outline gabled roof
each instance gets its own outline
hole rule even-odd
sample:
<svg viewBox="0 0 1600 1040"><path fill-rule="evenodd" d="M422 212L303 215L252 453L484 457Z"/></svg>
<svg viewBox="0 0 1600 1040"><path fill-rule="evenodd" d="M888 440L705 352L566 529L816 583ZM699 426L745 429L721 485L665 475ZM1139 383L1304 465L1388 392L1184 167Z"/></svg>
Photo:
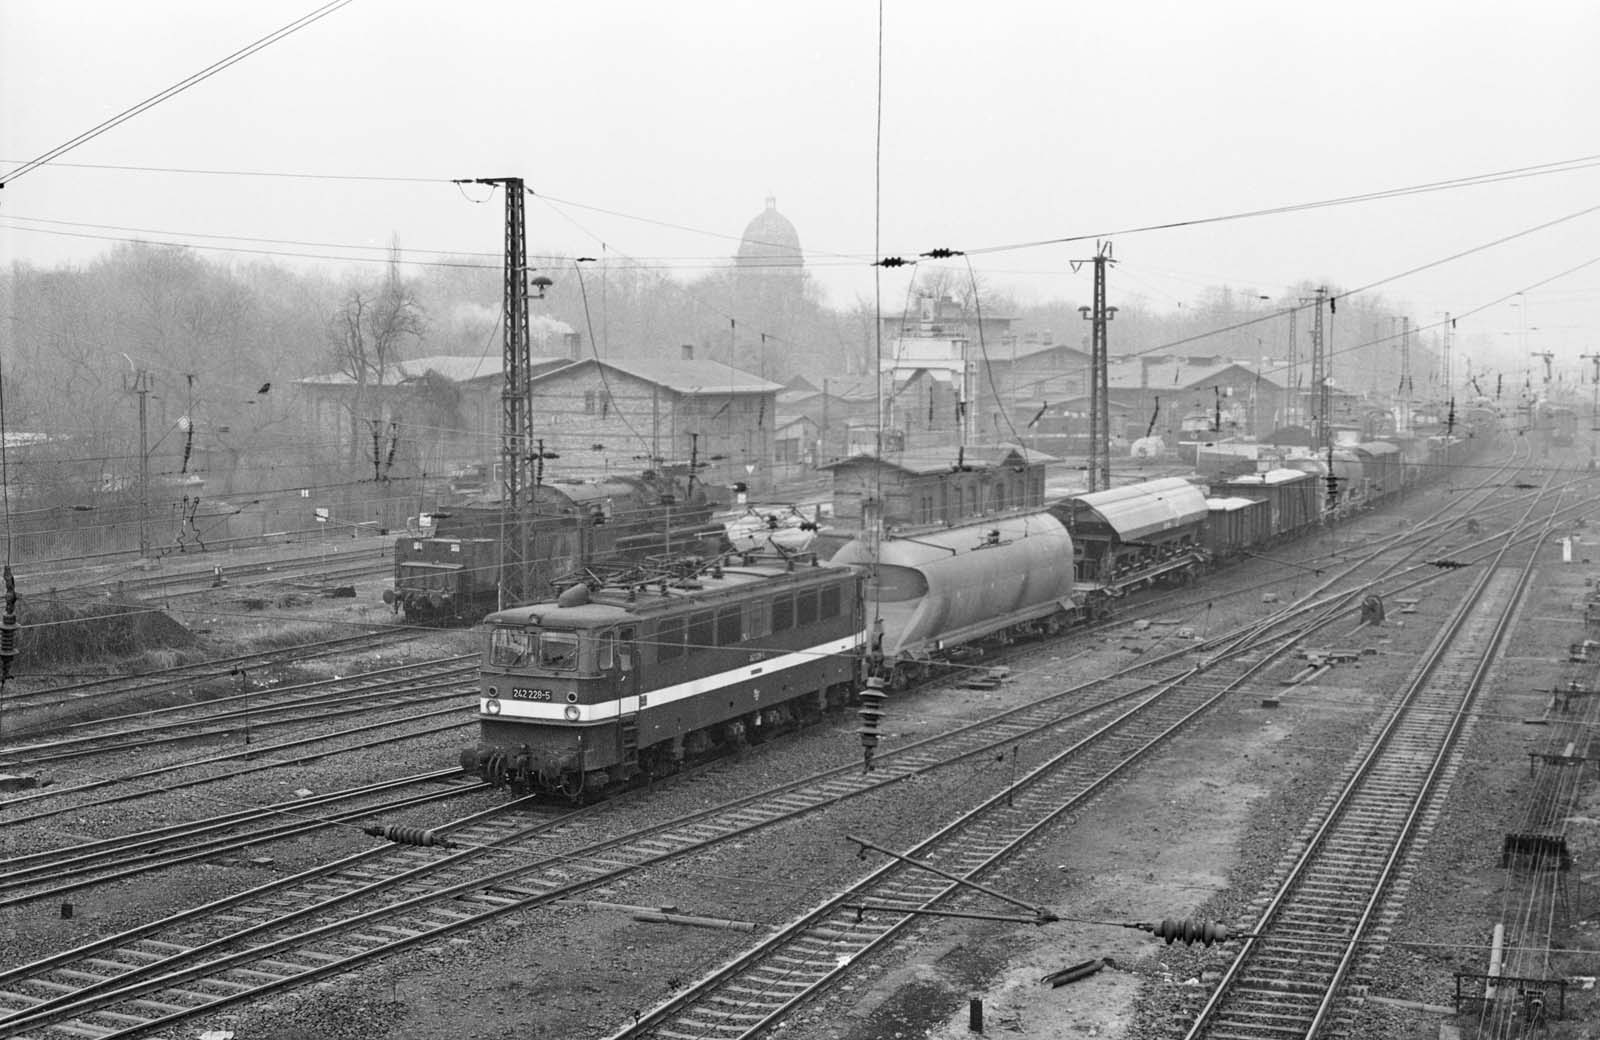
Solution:
<svg viewBox="0 0 1600 1040"><path fill-rule="evenodd" d="M1199 389L1215 383L1225 373L1235 370L1252 380L1257 380L1278 390L1282 387L1268 376L1241 362L1228 360L1206 364L1192 364L1184 359L1177 359L1146 362L1135 357L1134 359L1113 359L1107 370L1108 390L1133 390L1147 388L1152 391Z"/></svg>
<svg viewBox="0 0 1600 1040"><path fill-rule="evenodd" d="M878 388L876 383L869 378L857 378L847 381L829 378L826 395L829 399L842 401L857 402L872 401L876 399ZM799 388L792 383L778 394L779 404L799 403L823 397L825 391L815 388Z"/></svg>
<svg viewBox="0 0 1600 1040"><path fill-rule="evenodd" d="M918 475L954 471L958 463L973 469L997 469L1015 456L1029 465L1059 461L1053 457L1015 444L1003 443L996 445L974 446L961 450L954 447L943 449L917 449L882 457L870 452L863 452L821 464L818 469L834 469L854 463L877 463Z"/></svg>
<svg viewBox="0 0 1600 1040"><path fill-rule="evenodd" d="M486 355L478 357L436 355L394 362L385 366L382 382L385 386L393 386L421 378L431 371L454 383L464 383L478 380L503 378L503 355ZM354 386L356 381L350 374L341 371L316 375L299 380L299 384L317 386ZM530 369L534 372L562 367L571 362L570 358L558 356L535 356L530 358Z"/></svg>
<svg viewBox="0 0 1600 1040"><path fill-rule="evenodd" d="M775 393L784 389L782 385L733 368L721 362L698 360L605 360L587 359L555 371L536 374L532 380L536 382L559 375L574 375L579 366L601 366L658 385L683 395L761 393Z"/></svg>
<svg viewBox="0 0 1600 1040"><path fill-rule="evenodd" d="M1086 364L1092 360L1091 353L1065 343L1053 343L1019 342L1013 355L1007 348L992 352L991 363L1002 363L1019 362L1050 353L1062 353L1075 355Z"/></svg>

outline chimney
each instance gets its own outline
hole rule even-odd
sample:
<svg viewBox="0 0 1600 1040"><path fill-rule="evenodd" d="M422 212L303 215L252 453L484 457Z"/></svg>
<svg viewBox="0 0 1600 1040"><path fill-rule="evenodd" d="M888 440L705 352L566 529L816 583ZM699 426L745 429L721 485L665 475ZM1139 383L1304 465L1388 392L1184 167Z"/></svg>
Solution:
<svg viewBox="0 0 1600 1040"><path fill-rule="evenodd" d="M568 332L563 334L569 357L573 360L581 360L583 356L583 349L581 337L581 333L575 332Z"/></svg>
<svg viewBox="0 0 1600 1040"><path fill-rule="evenodd" d="M694 358L694 346L691 344L683 344L681 348L681 359L687 361L692 361Z"/></svg>

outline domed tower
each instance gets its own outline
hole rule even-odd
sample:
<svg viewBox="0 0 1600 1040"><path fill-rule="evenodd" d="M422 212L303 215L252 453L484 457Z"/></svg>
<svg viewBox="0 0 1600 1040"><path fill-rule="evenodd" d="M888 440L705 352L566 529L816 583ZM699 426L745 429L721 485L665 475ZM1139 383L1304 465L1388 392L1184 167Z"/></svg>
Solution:
<svg viewBox="0 0 1600 1040"><path fill-rule="evenodd" d="M765 201L765 209L748 223L735 258L738 267L745 270L774 268L781 269L803 267L803 256L797 232L792 223L777 211L774 197L768 196Z"/></svg>
<svg viewBox="0 0 1600 1040"><path fill-rule="evenodd" d="M732 364L737 368L779 382L791 373L787 359L793 354L804 295L804 260L796 227L776 209L775 197L767 196L764 210L748 223L734 259L733 284L734 313L738 323L734 331Z"/></svg>

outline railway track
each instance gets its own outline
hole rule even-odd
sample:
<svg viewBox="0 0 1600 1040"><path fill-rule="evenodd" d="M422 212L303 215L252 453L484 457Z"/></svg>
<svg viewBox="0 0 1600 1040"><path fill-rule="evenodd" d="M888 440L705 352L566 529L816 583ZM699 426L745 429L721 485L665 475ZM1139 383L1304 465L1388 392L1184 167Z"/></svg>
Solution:
<svg viewBox="0 0 1600 1040"><path fill-rule="evenodd" d="M428 942L504 914L553 903L637 871L886 786L1035 738L1034 745L1069 746L1054 768L1100 754L1100 765L1078 765L1066 773L1090 796L1111 770L1125 768L1131 749L1152 744L1204 711L1232 687L1219 677L1196 681L1185 650L1095 686L1088 685L938 737L883 753L871 775L846 767L643 831L549 855L547 834L532 848L515 838L491 841L470 835L460 842L474 846L441 856L433 868L408 872L404 897L377 898L400 884L393 869L387 881L343 882L337 900L324 900L318 914L343 907L337 919L312 922L303 906L263 922L264 909L250 912L243 930L204 943L163 937L169 955L152 962L145 946L117 954L100 945L0 976L0 1006L16 1010L0 1024L20 1036L62 1036L74 1029L113 1030L103 1035L132 1035L212 1013L236 1003L351 968L419 942ZM1322 605L1329 616L1341 616L1357 593L1353 589ZM301 880L312 891L333 883L322 872ZM1257 647L1231 656L1270 659L1272 651ZM109 974L87 961L119 964ZM1010 791L1014 804L1033 781ZM1291 643L1288 635L1278 634L1279 653ZM471 880L459 880L471 862ZM226 922L212 920L212 935Z"/></svg>
<svg viewBox="0 0 1600 1040"><path fill-rule="evenodd" d="M248 727L261 735L281 726L304 726L309 719L318 722L371 712L373 700L381 698L386 704L422 704L456 694L475 675L476 655L456 655L365 672L355 676L327 678L282 686L264 687L198 703L176 705L60 726L58 736L11 746L0 758L0 771L42 770L86 757L135 748L141 751L202 740L235 736Z"/></svg>
<svg viewBox="0 0 1600 1040"><path fill-rule="evenodd" d="M1361 760L1252 926L1243 948L1217 982L1186 1035L1187 1039L1304 1038L1341 1031L1349 1022L1348 998L1352 982L1359 988L1361 961L1377 952L1387 937L1387 902L1406 858L1434 825L1476 697L1533 571L1533 553L1516 575L1487 567L1427 656L1368 754Z"/></svg>
<svg viewBox="0 0 1600 1040"><path fill-rule="evenodd" d="M886 944L925 913L961 913L941 908L1027 842L1035 833L1072 809L1130 763L1138 760L1188 720L1179 720L1148 743L1128 745L1100 771L1086 760L1063 767L1051 761L1017 785L974 811L677 994L612 1035L609 1040L647 1036L659 1040L724 1039L757 1036L781 1022L788 1013L849 973L854 962ZM1254 1020L1207 1035L1240 1040L1281 1035L1310 1036L1314 1033L1273 1033L1272 989L1288 985L1298 988L1293 944L1261 991L1266 1009ZM1503 629L1508 608L1479 615L1476 626L1463 631L1459 622L1439 640L1440 654L1446 645L1462 646L1477 668L1485 668ZM1224 680L1225 673L1262 651L1255 647L1206 679L1209 684L1223 680L1223 693L1244 684L1253 667ZM1442 693L1460 688L1461 672L1429 668L1435 675L1434 689ZM1344 884L1345 857L1333 853L1322 891ZM1359 850L1373 829L1358 809L1352 843ZM1045 907L1026 908L1030 914L1017 920L1040 924L1054 917ZM1303 920L1314 931L1322 917L1314 896ZM1418 703L1417 715L1431 722L1440 704ZM1495 575L1486 567L1480 588ZM1338 604L1330 604L1325 618L1338 613Z"/></svg>
<svg viewBox="0 0 1600 1040"><path fill-rule="evenodd" d="M8 732L17 737L40 729L60 727L84 716L104 714L104 704L119 704L130 700L157 698L236 671L260 671L346 653L354 649L377 649L416 638L413 631L382 627L353 635L216 658L128 675L108 675L38 688L7 691Z"/></svg>
<svg viewBox="0 0 1600 1040"><path fill-rule="evenodd" d="M271 842L279 841L484 790L486 785L463 777L458 769L445 769L195 820L144 831L15 856L0 863L0 908L55 898L92 887L198 860L209 860Z"/></svg>
<svg viewBox="0 0 1600 1040"><path fill-rule="evenodd" d="M1031 771L1008 791L1011 812L1054 772L1073 773L1072 753L1104 752L1116 769L1136 750L1206 710L1205 699L1226 697L1226 662L1264 667L1288 648L1294 635L1286 615L1275 630L1255 629L1255 637L1272 643L1245 647L1236 636L1145 663L1145 676L1119 675L1095 693L1087 685L952 734L880 753L878 771L863 777L854 766L598 844L546 821L538 838L525 838L504 822L477 821L441 830L462 849L383 847L364 854L352 880L331 880L345 862L282 883L301 887L262 895L262 907L229 901L119 936L0 974L0 1025L17 1036L132 1036L192 1020L267 993L344 971L418 943L429 942L498 916L560 901L604 882L817 809L1024 740L1070 746L1068 754ZM856 894L857 905L933 899L922 871L911 870L907 885ZM989 849L990 860L928 844L927 858L982 871L1008 854ZM1361 589L1324 593L1318 607L1327 619L1348 615ZM1106 782L1088 767L1074 780L1081 788ZM1164 722L1153 711L1157 704L1175 713ZM1059 790L1031 808L1044 813ZM1136 717L1149 727L1142 735L1129 726ZM570 847L548 856L552 839ZM1181 710L1184 696L1195 699L1186 717ZM997 811L997 795L979 809ZM1203 678L1190 657L1204 661Z"/></svg>
<svg viewBox="0 0 1600 1040"><path fill-rule="evenodd" d="M109 589L124 595L152 598L192 595L221 588L241 589L312 578L321 586L387 573L392 560L393 543L381 541L373 543L278 556L270 559L236 557L230 554L203 553L196 556L201 562L200 566L166 569L124 568L113 574L89 576L77 581L49 586L53 593L93 592L102 594ZM34 575L25 570L19 574L20 579L62 577L60 573L53 575Z"/></svg>

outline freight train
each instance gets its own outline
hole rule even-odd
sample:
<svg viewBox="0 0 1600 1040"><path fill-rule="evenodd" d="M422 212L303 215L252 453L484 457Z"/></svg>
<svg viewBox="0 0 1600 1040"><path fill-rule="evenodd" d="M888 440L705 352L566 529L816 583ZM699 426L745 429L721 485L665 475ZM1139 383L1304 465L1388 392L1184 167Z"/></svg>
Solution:
<svg viewBox="0 0 1600 1040"><path fill-rule="evenodd" d="M640 777L658 777L719 749L757 741L850 701L864 677L875 676L897 689L938 668L976 656L983 648L1109 615L1116 601L1137 588L1188 584L1207 567L1299 537L1358 508L1369 508L1458 458L1466 440L1440 437L1410 449L1383 441L1353 446L1328 468L1283 469L1212 483L1209 492L1185 478L1168 478L1086 494L960 526L905 528L847 542L825 562L812 553L728 555L707 566L643 576L619 586L572 584L554 600L490 614L478 694L479 743L461 752L463 770L503 787L580 797ZM1421 454L1418 465L1405 465L1407 449Z"/></svg>
<svg viewBox="0 0 1600 1040"><path fill-rule="evenodd" d="M383 600L409 621L423 623L476 622L500 606L501 572L507 557L505 539L519 539L511 560L522 554L523 524L526 529L526 569L521 585L541 600L577 576L628 568L661 556L713 556L725 548L724 527L711 522L712 506L702 491L651 471L639 476L614 476L602 481L539 483L534 490L530 518L508 517L496 498L481 496L435 515L427 533L399 537L395 544L395 587L384 591Z"/></svg>

